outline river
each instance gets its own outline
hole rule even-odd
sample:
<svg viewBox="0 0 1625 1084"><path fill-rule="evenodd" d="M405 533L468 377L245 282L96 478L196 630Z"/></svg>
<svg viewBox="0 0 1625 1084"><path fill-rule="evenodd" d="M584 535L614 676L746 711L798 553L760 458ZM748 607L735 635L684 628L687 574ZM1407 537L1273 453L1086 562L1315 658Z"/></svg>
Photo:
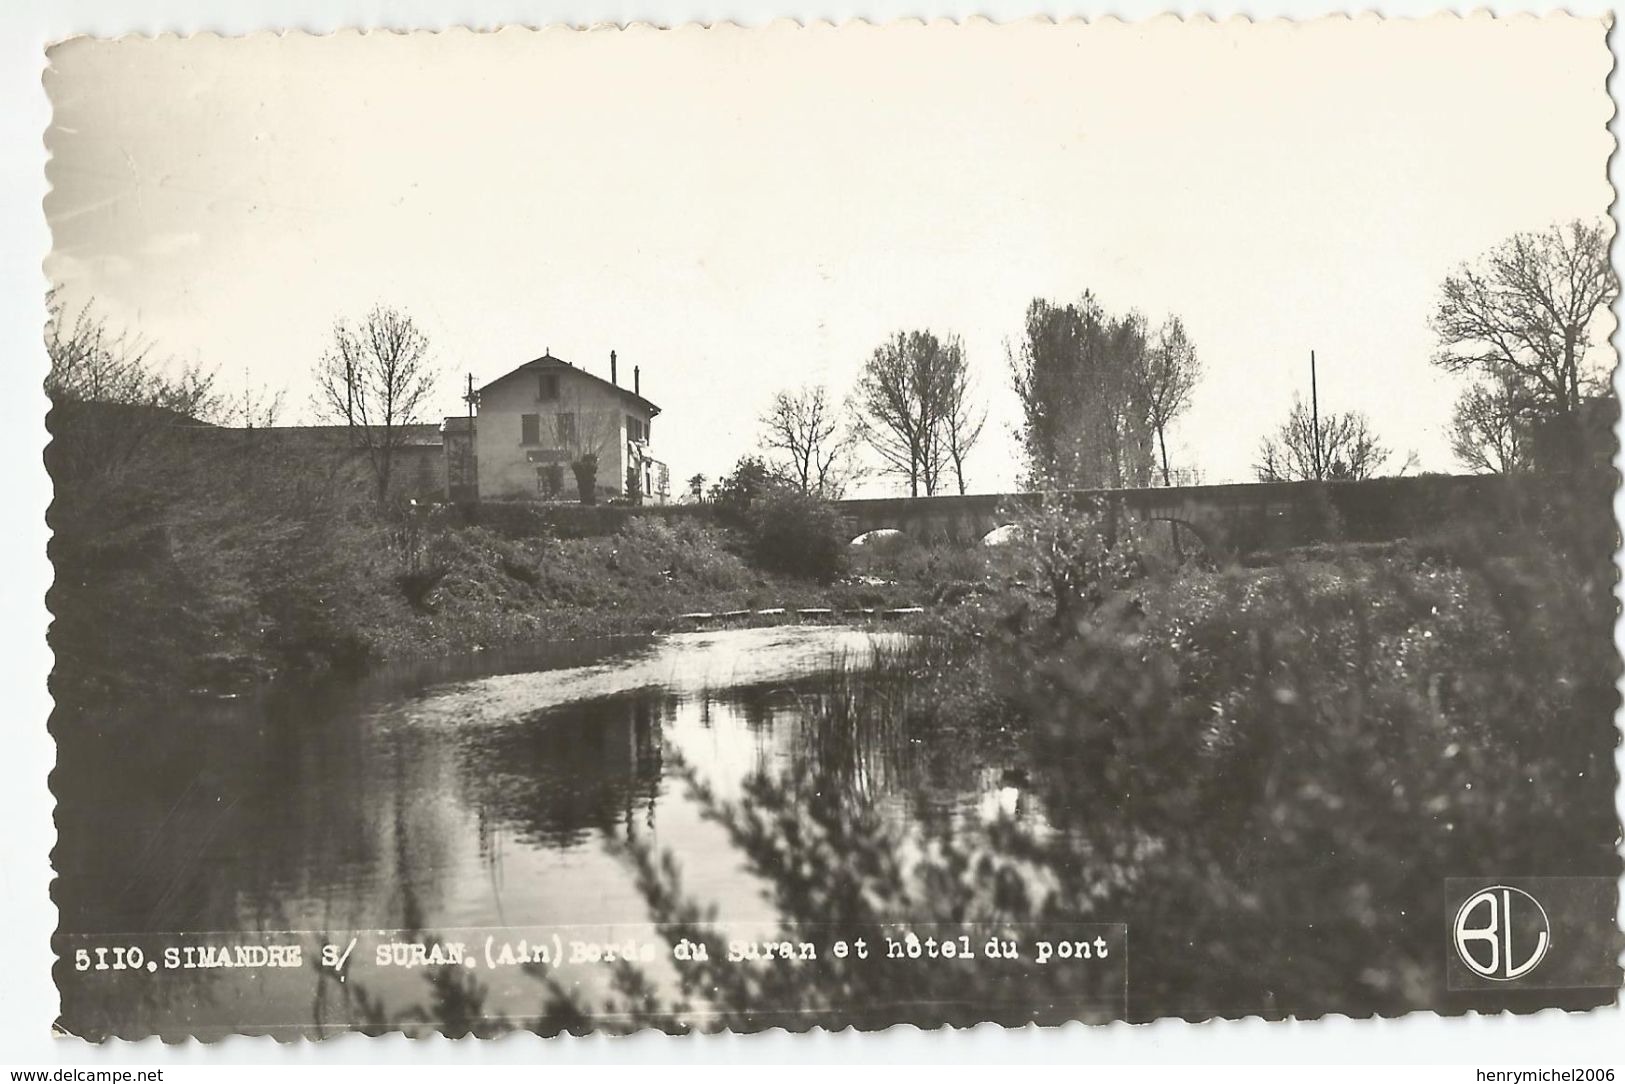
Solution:
<svg viewBox="0 0 1625 1084"><path fill-rule="evenodd" d="M237 972L212 969L82 971L74 966L75 947L188 935L227 943L282 938L303 941L308 965L318 937L360 930L465 931L568 927L613 934L650 918L620 845L641 843L676 856L687 889L731 922L772 925L775 908L722 829L694 797L681 765L725 802L753 775L826 771L861 801L902 822L974 821L1000 813L1037 817L1013 774L996 765L975 765L917 786L912 764L922 754L905 735L868 728L835 750L809 731L807 700L820 672L864 670L876 650L900 645L900 634L836 627L780 627L677 634L656 639L550 645L391 666L360 682L279 688L253 699L141 705L108 717L58 719L56 898L61 911L57 972L67 1029L89 1034L257 1030L282 1035L359 1024L366 1008L346 1003L312 966ZM397 1020L430 997L420 971L384 968L361 980L373 1012ZM486 1013L524 1016L540 997L534 977L511 969L482 976Z"/></svg>

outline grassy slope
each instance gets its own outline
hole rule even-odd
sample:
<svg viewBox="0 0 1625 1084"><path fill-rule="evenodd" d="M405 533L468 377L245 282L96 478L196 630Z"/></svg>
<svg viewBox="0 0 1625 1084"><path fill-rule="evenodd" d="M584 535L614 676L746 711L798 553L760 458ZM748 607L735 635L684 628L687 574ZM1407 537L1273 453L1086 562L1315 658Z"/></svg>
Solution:
<svg viewBox="0 0 1625 1084"><path fill-rule="evenodd" d="M762 571L744 558L745 540L721 528L686 520L635 519L613 537L508 539L480 527L438 525L404 538L402 530L354 509L329 521L239 524L228 515L187 514L178 525L142 515L127 533L60 533L53 549L59 575L49 601L56 619L51 641L59 659L52 686L62 699L102 698L140 689L232 689L280 675L356 668L381 658L462 651L509 642L657 632L682 627L680 615L691 611L910 604L920 593L910 585L825 584ZM417 591L401 581L411 568L422 571Z"/></svg>
<svg viewBox="0 0 1625 1084"><path fill-rule="evenodd" d="M698 611L903 604L914 601L917 593L907 586L866 587L849 582L823 584L760 570L740 555L742 541L724 530L690 521L648 520L634 520L616 536L582 539L505 539L478 527L450 530L437 545L435 556L449 570L421 607L396 604L397 621L380 629L384 642L396 649L454 648L505 641L665 631L682 627L681 614Z"/></svg>

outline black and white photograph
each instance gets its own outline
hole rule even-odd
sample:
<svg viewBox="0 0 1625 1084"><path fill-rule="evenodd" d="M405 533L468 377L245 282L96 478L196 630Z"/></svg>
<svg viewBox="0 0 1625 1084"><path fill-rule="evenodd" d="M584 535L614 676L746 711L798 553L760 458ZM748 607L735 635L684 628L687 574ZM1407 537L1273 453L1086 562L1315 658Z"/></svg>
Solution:
<svg viewBox="0 0 1625 1084"><path fill-rule="evenodd" d="M1611 17L1505 16L908 21L465 29L66 37L43 55L44 327L37 358L49 485L49 720L50 741L53 1032L68 1042L595 1035L1091 1024L1615 1012L1621 990L1616 328Z"/></svg>

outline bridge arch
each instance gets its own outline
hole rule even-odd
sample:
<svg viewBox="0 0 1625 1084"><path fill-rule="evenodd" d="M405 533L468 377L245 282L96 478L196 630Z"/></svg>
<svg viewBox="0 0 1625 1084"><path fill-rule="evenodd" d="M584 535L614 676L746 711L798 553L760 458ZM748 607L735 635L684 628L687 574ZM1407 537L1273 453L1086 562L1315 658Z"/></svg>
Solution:
<svg viewBox="0 0 1625 1084"><path fill-rule="evenodd" d="M894 527L873 527L865 530L850 540L849 545L861 549L882 550L902 544L907 535L901 529Z"/></svg>
<svg viewBox="0 0 1625 1084"><path fill-rule="evenodd" d="M1201 522L1201 518L1184 514L1153 512L1140 516L1142 524L1167 523L1172 529L1171 542L1175 559L1183 560L1198 556L1211 560L1217 557L1223 540L1223 529L1221 525L1210 522ZM1194 542L1194 546L1187 548L1189 542Z"/></svg>
<svg viewBox="0 0 1625 1084"><path fill-rule="evenodd" d="M1020 525L1010 522L1003 522L992 528L981 535L980 544L984 546L998 546L1007 545L1017 540L1021 531Z"/></svg>

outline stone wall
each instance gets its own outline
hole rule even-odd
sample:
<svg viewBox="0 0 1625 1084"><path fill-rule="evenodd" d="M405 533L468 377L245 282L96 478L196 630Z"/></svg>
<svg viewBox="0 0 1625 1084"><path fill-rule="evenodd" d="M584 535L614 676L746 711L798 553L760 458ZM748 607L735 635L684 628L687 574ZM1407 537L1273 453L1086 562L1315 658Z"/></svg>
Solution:
<svg viewBox="0 0 1625 1084"><path fill-rule="evenodd" d="M1284 482L1077 492L1069 495L1081 503L1094 499L1107 500L1145 521L1177 521L1190 527L1213 549L1247 552L1334 541L1376 542L1425 534L1442 525L1472 519L1492 521L1500 504L1498 495L1507 483L1498 477L1430 475L1349 482ZM850 500L837 503L856 535L879 529L896 529L925 541L968 542L1018 518L1023 505L1034 499L1032 494L1001 494Z"/></svg>

